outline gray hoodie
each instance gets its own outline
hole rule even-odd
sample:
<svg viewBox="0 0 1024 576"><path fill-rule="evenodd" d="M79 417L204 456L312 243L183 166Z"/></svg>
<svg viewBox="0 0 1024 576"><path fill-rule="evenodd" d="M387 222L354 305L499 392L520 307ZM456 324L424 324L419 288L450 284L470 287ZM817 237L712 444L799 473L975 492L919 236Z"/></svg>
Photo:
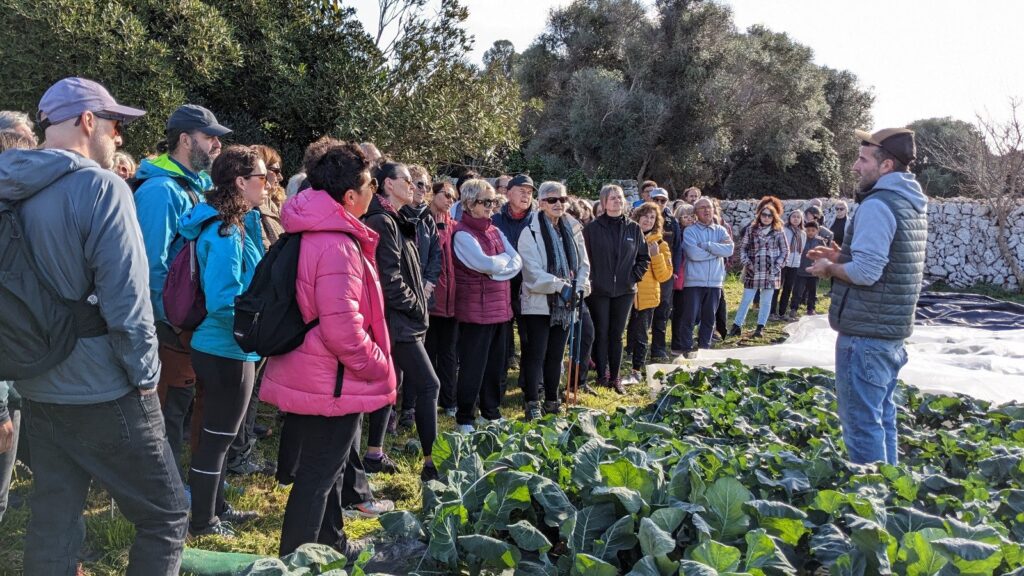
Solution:
<svg viewBox="0 0 1024 576"><path fill-rule="evenodd" d="M845 264L844 269L853 284L865 286L872 285L880 278L887 263L890 249L896 230L896 220L891 210L882 201L873 201L870 196L859 205L856 215L857 232L850 247L852 260ZM925 211L928 200L912 173L904 172L894 172L883 175L874 186L873 190L892 190L909 201L913 207L919 211Z"/></svg>
<svg viewBox="0 0 1024 576"><path fill-rule="evenodd" d="M99 403L118 398L137 388L148 389L156 386L160 369L152 308L149 296L147 261L129 187L119 177L90 160L70 151L52 150L10 150L0 155L0 199L22 201L19 209L25 232L42 276L65 298L80 300L91 285L109 334L79 340L68 358L41 376L16 382L19 394L36 402L79 405Z"/></svg>

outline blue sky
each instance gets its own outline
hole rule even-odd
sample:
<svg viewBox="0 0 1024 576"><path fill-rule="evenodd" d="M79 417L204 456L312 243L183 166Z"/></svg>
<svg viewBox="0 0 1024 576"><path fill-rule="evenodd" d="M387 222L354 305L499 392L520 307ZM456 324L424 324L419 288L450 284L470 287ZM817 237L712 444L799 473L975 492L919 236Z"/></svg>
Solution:
<svg viewBox="0 0 1024 576"><path fill-rule="evenodd" d="M1010 96L1024 98L1024 45L1020 28L1024 20L1024 2L1012 0L977 0L970 2L947 0L861 0L852 3L835 0L725 0L733 9L737 26L742 30L755 23L785 33L814 50L816 63L853 71L875 94L875 128L904 125L918 119L945 115L973 122L976 112L999 119L1007 115ZM466 27L476 40L472 60L479 63L485 50L500 38L512 41L518 51L525 49L544 28L549 9L569 3L563 0L463 0L471 13ZM375 31L377 0L356 0L346 3L353 6L370 31Z"/></svg>

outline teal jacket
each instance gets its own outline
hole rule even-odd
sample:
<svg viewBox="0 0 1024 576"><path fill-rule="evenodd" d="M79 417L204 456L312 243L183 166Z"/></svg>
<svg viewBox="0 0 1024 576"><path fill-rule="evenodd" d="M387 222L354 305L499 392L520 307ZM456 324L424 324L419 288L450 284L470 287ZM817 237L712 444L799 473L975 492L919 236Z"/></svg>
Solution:
<svg viewBox="0 0 1024 576"><path fill-rule="evenodd" d="M246 215L244 237L238 227L232 227L228 236L220 235L220 221L210 222L218 217L218 212L209 204L201 203L184 215L180 221L180 233L187 240L197 239L196 248L201 280L206 300L207 316L195 331L191 341L191 348L208 354L244 361L258 361L260 356L243 352L233 337L234 301L250 284L255 268L264 255L259 211L253 210Z"/></svg>
<svg viewBox="0 0 1024 576"><path fill-rule="evenodd" d="M149 264L149 276L150 296L156 321L166 321L162 298L165 281L171 263L184 244L178 230L179 219L193 207L193 200L181 183L186 182L199 201L203 201L205 191L213 187L210 178L204 171L197 175L186 170L165 154L151 160L142 160L134 178L141 182L134 195L137 215Z"/></svg>

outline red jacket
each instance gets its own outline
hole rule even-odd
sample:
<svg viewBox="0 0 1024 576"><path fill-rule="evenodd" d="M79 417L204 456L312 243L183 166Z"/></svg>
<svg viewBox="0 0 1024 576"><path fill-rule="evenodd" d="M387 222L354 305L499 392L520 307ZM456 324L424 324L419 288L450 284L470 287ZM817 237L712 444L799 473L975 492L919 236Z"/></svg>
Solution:
<svg viewBox="0 0 1024 576"><path fill-rule="evenodd" d="M435 219L441 254L441 271L433 293L434 303L430 311L430 315L447 318L455 317L456 288L455 277L455 258L452 243L456 223L446 211Z"/></svg>
<svg viewBox="0 0 1024 576"><path fill-rule="evenodd" d="M308 189L285 202L282 212L282 224L286 232L302 234L296 285L299 308L306 323L319 317L320 323L308 333L300 346L289 353L269 359L260 392L261 399L279 407L283 412L308 415L339 416L354 413L369 413L396 401L396 376L390 357L390 347L382 293L376 270L375 257L378 235L346 211L325 192ZM340 364L344 370L340 396L334 396Z"/></svg>
<svg viewBox="0 0 1024 576"><path fill-rule="evenodd" d="M467 267L456 255L455 262L456 294L458 304L455 317L460 322L479 324L500 324L512 319L510 280L497 281L482 273ZM504 253L505 248L501 233L488 219L477 219L464 212L462 220L456 225L454 233L462 232L472 235L487 256L493 256Z"/></svg>

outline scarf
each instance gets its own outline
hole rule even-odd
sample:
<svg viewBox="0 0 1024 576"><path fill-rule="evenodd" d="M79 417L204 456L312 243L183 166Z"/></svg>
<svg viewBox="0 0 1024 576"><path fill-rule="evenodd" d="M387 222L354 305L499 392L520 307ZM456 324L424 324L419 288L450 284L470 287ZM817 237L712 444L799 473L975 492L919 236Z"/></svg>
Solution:
<svg viewBox="0 0 1024 576"><path fill-rule="evenodd" d="M556 232L550 220L544 214L538 213L537 217L541 224L541 233L547 258L547 271L557 277L566 279L572 282L575 277L578 266L578 256L571 232L564 217L558 219L558 231L562 242L554 242ZM548 294L548 302L550 313L550 325L568 328L571 314L571 303L562 300L559 293Z"/></svg>

